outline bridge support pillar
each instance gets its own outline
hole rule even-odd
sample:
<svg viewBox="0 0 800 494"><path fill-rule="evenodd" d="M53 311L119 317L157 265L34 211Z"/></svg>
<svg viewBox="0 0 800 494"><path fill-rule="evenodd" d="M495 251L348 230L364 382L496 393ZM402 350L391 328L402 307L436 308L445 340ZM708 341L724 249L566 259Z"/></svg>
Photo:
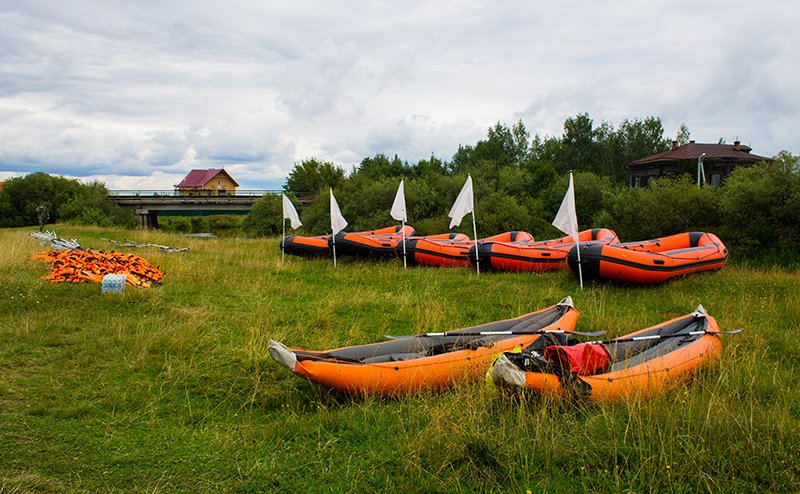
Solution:
<svg viewBox="0 0 800 494"><path fill-rule="evenodd" d="M158 210L141 209L137 209L136 213L139 217L141 229L145 230L150 229L158 229Z"/></svg>

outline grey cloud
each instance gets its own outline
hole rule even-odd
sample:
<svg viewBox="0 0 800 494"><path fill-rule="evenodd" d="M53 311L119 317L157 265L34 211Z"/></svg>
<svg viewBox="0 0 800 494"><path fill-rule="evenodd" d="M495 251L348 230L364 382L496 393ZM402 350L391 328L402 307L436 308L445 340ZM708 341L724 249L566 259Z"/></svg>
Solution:
<svg viewBox="0 0 800 494"><path fill-rule="evenodd" d="M125 2L84 0L70 3L23 1L0 8L0 143L0 176L39 170L83 176L102 176L123 183L170 181L190 167L227 165L253 184L278 184L296 161L312 156L350 166L377 152L413 161L435 155L448 159L460 144L473 144L497 121L511 123L520 117L533 134L559 135L565 118L586 111L598 122L659 115L670 135L685 121L696 139L740 138L765 155L787 148L798 153L798 73L793 48L800 43L796 28L800 8L791 2L769 1L755 8L743 1L675 2L669 5L628 0L616 4L557 2L400 2L376 5L371 2L232 2L225 5L199 0Z"/></svg>

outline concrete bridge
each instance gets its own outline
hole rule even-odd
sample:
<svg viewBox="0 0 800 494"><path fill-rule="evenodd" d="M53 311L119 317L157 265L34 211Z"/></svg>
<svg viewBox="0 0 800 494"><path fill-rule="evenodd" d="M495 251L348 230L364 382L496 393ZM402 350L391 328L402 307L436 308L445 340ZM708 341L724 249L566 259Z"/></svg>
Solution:
<svg viewBox="0 0 800 494"><path fill-rule="evenodd" d="M173 215L245 214L250 211L254 203L262 196L268 194L281 194L281 190L237 190L235 194L219 194L215 191L210 191L205 195L192 195L180 194L173 190L111 190L108 197L119 206L134 210L139 217L141 229L158 228L158 213L169 213Z"/></svg>

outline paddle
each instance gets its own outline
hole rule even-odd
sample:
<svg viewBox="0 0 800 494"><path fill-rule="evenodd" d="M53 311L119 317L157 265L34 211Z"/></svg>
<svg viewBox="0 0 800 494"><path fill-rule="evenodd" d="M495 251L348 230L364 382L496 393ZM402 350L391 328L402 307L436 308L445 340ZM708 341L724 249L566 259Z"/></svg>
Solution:
<svg viewBox="0 0 800 494"><path fill-rule="evenodd" d="M531 332L521 331L514 331L508 330L506 331L492 331L470 332L432 332L415 335L406 335L400 336L384 335L384 338L392 340L426 337L448 337L471 336L502 336L525 335L553 333L554 334L563 334L590 337L602 336L607 331L587 332L583 332L560 330L539 330Z"/></svg>
<svg viewBox="0 0 800 494"><path fill-rule="evenodd" d="M693 331L685 333L662 335L655 335L639 336L601 341L591 341L585 343L592 344L608 344L640 341L647 340L673 338L702 335L704 334L717 335L731 335L740 333L744 331L744 328L737 328L737 329L726 331Z"/></svg>

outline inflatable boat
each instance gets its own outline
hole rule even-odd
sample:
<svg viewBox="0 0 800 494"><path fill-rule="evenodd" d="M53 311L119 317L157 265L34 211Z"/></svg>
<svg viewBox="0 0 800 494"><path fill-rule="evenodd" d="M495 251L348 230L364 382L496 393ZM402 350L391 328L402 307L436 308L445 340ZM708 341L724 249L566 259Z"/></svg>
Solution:
<svg viewBox="0 0 800 494"><path fill-rule="evenodd" d="M395 339L378 343L319 351L291 349L276 341L269 341L269 352L273 359L293 372L321 385L346 393L357 394L397 395L423 391L437 391L467 380L480 379L486 372L495 356L515 348L529 345L542 335L551 332L572 331L579 316L568 296L559 304L515 318L442 333L427 333L405 337L390 337Z"/></svg>
<svg viewBox="0 0 800 494"><path fill-rule="evenodd" d="M690 232L639 242L612 244L589 243L580 245L581 268L584 281L598 278L644 284L662 283L673 277L702 271L720 269L725 265L728 259L728 250L719 238L712 233ZM573 246L568 255L568 265L571 271L577 275L578 271L577 249Z"/></svg>
<svg viewBox="0 0 800 494"><path fill-rule="evenodd" d="M539 272L558 269L566 266L566 261L569 250L575 245L572 235L545 241L510 242L492 241L483 241L478 243L477 251L482 268L500 271L516 271ZM590 229L579 232L579 240L581 244L588 243L607 244L619 241L617 235L611 230L603 228ZM470 249L469 256L470 262L474 265L476 261L476 245Z"/></svg>
<svg viewBox="0 0 800 494"><path fill-rule="evenodd" d="M414 265L445 266L466 266L470 265L469 250L477 243L464 234L450 234L455 236L448 239L433 238L438 236L407 240L406 247L409 264ZM534 240L529 232L513 231L478 240L478 242L525 242Z"/></svg>
<svg viewBox="0 0 800 494"><path fill-rule="evenodd" d="M506 353L495 361L491 371L492 380L498 384L525 388L534 392L586 398L597 401L611 401L622 397L651 395L686 381L699 369L716 360L721 353L722 345L718 323L701 306L693 313L605 342L581 343L561 335L551 335L546 339L542 338L520 353Z"/></svg>
<svg viewBox="0 0 800 494"><path fill-rule="evenodd" d="M328 244L330 235L314 236L312 237L295 235L286 237L281 240L280 246L286 254L308 257L321 257L330 255L330 250Z"/></svg>
<svg viewBox="0 0 800 494"><path fill-rule="evenodd" d="M406 238L413 236L415 232L413 227L405 224L405 227L397 226L366 232L348 233L342 232L336 235L335 241L337 255L346 255L365 258L387 258L396 256L395 248L399 245L402 250L402 241L405 234Z"/></svg>

